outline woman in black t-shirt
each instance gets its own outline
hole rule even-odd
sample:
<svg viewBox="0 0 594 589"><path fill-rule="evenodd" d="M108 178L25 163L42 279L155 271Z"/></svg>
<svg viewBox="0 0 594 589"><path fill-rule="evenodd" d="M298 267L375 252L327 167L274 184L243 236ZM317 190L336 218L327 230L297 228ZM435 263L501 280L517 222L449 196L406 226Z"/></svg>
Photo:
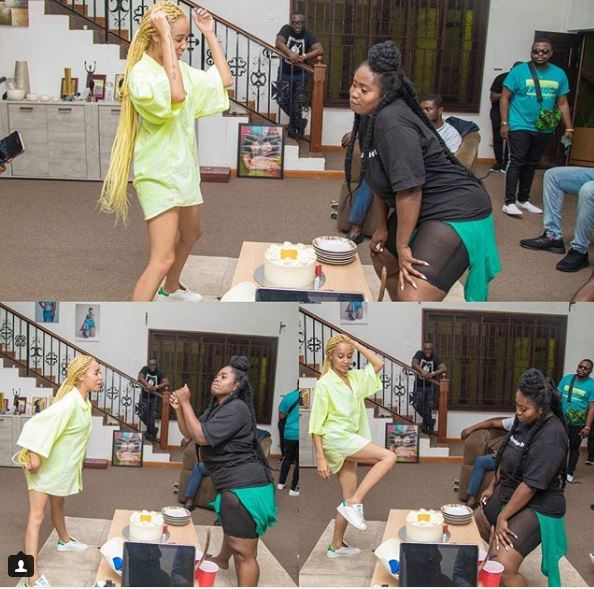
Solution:
<svg viewBox="0 0 594 589"><path fill-rule="evenodd" d="M198 419L194 413L190 400L191 393L187 385L171 394L171 405L175 408L180 430L184 436L192 439L200 445L200 458L208 470L217 492L214 507L223 528L223 543L218 556L212 559L220 568L227 569L230 557L234 556L238 586L258 586L259 569L256 557L259 536L263 535L267 527L276 523L277 506L275 501L273 478L257 438L252 389L248 377L249 363L246 357L233 356L228 364L218 372L211 385L212 398L206 411Z"/></svg>
<svg viewBox="0 0 594 589"><path fill-rule="evenodd" d="M488 542L493 532L492 559L501 562L505 567L502 580L503 586L526 586L526 581L518 570L524 558L542 542L543 568L549 578L549 586L560 586L558 559L567 551L564 526L565 502L564 492L568 445L567 431L559 397L552 382L536 369L530 369L521 375L516 396L516 419L496 458L496 475L481 497L482 510L476 512L476 521L483 538Z"/></svg>
<svg viewBox="0 0 594 589"><path fill-rule="evenodd" d="M485 301L488 296L488 284L500 270L490 199L482 185L450 152L421 107L412 85L402 72L399 50L393 42L387 41L373 46L369 51L367 60L356 70L350 90L350 107L356 113L345 163L346 178L350 184L353 148L359 134L361 117L367 116L369 122L363 141L361 180L365 179L373 190L377 228L370 242L373 263L379 276L384 265L388 270L387 288L392 300L442 300L455 282L469 269L464 295L468 301Z"/></svg>

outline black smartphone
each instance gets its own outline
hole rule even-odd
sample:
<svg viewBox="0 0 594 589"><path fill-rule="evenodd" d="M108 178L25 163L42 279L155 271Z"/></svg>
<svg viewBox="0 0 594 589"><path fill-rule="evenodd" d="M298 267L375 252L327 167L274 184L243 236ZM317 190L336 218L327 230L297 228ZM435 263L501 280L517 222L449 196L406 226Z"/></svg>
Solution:
<svg viewBox="0 0 594 589"><path fill-rule="evenodd" d="M0 140L0 164L3 164L17 156L23 153L25 149L22 137L18 131L14 131L14 132Z"/></svg>

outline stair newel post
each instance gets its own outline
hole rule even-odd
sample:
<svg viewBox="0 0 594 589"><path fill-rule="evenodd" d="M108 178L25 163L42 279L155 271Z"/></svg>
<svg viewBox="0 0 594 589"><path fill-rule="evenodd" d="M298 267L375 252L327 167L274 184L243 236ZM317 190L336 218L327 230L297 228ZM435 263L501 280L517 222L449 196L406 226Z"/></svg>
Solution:
<svg viewBox="0 0 594 589"><path fill-rule="evenodd" d="M313 67L314 68L311 113L310 142L310 152L320 152L322 144L323 115L326 71L326 65L321 62L321 56L318 56L317 60Z"/></svg>
<svg viewBox="0 0 594 589"><path fill-rule="evenodd" d="M109 39L109 0L105 0L104 6L105 24L105 43L108 43Z"/></svg>
<svg viewBox="0 0 594 589"><path fill-rule="evenodd" d="M165 389L162 396L161 415L160 440L160 449L165 450L168 445L169 419L170 406L169 401L172 393Z"/></svg>
<svg viewBox="0 0 594 589"><path fill-rule="evenodd" d="M442 373L439 385L439 405L438 428L438 442L444 444L447 442L447 429L448 407L449 386L450 382L445 373Z"/></svg>

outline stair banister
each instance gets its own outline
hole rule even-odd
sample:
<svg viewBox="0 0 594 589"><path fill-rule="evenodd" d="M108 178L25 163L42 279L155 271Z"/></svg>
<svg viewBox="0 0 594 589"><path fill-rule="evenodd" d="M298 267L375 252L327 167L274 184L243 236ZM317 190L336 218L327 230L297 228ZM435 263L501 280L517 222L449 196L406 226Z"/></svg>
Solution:
<svg viewBox="0 0 594 589"><path fill-rule="evenodd" d="M445 372L443 372L439 384L439 393L438 416L438 442L443 444L447 443L447 430L448 408L449 387L450 383Z"/></svg>

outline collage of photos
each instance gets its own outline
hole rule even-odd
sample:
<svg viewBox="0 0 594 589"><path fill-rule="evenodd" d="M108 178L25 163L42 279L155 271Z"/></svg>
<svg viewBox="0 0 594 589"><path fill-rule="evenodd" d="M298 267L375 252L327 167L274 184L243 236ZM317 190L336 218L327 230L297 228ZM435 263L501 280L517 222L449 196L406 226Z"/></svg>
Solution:
<svg viewBox="0 0 594 589"><path fill-rule="evenodd" d="M594 267L594 0L399 0L136 0L92 3L81 0L0 0L0 531L0 587L594 587Z"/></svg>

